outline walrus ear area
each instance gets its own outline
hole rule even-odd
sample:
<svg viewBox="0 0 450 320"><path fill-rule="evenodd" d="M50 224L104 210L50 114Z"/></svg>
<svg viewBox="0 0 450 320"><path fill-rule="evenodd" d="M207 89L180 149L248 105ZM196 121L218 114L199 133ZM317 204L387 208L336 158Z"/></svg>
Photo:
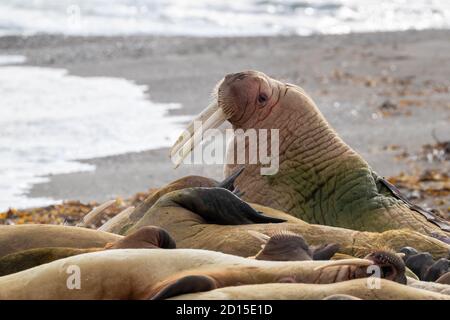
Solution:
<svg viewBox="0 0 450 320"><path fill-rule="evenodd" d="M203 275L189 275L168 282L160 287L159 290L150 297L150 300L161 300L166 299L180 295L190 293L194 293L207 291L212 290L217 288L217 285L214 279L211 277Z"/></svg>
<svg viewBox="0 0 450 320"><path fill-rule="evenodd" d="M401 249L400 251L410 253L405 255L404 260L407 267L418 276L420 280L425 281L436 281L440 277L449 271L450 265L450 260L444 258L440 258L439 260L435 261L432 256L429 252L419 252L413 248L406 247Z"/></svg>

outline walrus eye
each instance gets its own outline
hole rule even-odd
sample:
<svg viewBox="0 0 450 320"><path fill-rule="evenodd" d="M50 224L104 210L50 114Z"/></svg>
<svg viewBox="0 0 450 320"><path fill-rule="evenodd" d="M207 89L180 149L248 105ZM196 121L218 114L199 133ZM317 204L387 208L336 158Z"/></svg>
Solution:
<svg viewBox="0 0 450 320"><path fill-rule="evenodd" d="M268 99L266 95L264 93L260 93L258 97L258 101L260 104L264 104L266 103Z"/></svg>

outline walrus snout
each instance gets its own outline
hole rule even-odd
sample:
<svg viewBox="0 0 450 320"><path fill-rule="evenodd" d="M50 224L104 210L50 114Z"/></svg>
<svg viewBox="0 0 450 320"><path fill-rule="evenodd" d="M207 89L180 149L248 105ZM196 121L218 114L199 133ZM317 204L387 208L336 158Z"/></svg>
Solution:
<svg viewBox="0 0 450 320"><path fill-rule="evenodd" d="M404 284L406 284L405 268L405 264L401 258L397 254L385 251L375 251L366 256L365 259L371 260L379 267L380 277L389 280ZM367 277L367 270L363 270L365 271Z"/></svg>

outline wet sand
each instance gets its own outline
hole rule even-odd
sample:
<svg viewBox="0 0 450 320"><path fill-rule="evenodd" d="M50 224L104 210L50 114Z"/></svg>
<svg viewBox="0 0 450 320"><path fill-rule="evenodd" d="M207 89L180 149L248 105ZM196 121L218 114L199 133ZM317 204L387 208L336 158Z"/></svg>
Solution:
<svg viewBox="0 0 450 320"><path fill-rule="evenodd" d="M411 154L419 153L422 145L435 142L431 134L433 130L440 139L450 141L450 31L410 31L389 33L356 34L336 36L228 38L151 37L147 36L119 37L66 37L58 36L6 37L0 38L0 54L24 54L29 65L64 68L74 75L120 77L148 86L150 99L156 102L174 102L183 104L183 109L174 110L173 114L196 114L207 105L212 88L225 74L246 69L257 69L273 77L302 86L313 98L330 123L348 144L358 151L381 175L388 176L411 171L416 167L432 167L448 171L448 162L434 163L404 161L396 156L405 151ZM127 197L137 192L160 186L188 174L198 174L218 179L222 177L221 166L183 166L174 171L167 148L100 158L85 161L96 165L96 171L56 175L50 176L50 182L34 185L30 192L29 197L50 197L56 199L75 199L83 201L102 201L116 196Z"/></svg>

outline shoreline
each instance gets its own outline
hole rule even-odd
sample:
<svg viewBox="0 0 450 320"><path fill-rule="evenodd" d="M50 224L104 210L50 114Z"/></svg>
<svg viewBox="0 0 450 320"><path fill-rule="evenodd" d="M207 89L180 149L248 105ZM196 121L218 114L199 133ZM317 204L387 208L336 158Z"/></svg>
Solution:
<svg viewBox="0 0 450 320"><path fill-rule="evenodd" d="M151 101L182 103L182 109L170 111L171 115L195 115L208 105L211 89L225 74L245 69L258 69L274 77L300 85L311 95L329 122L346 142L360 153L383 176L396 175L415 166L444 169L449 164L410 163L396 160L396 156L401 150L416 154L424 144L433 143L432 130L443 140L450 140L450 93L436 90L450 85L447 78L450 73L450 30L428 30L379 33L359 33L342 35L218 38L141 36L119 37L75 37L40 35L23 38L15 36L0 37L0 54L18 54L28 57L24 65L63 68L71 74L84 77L95 76L120 77L148 87ZM102 201L119 196L124 197L159 186L189 174L202 175L221 180L222 166L182 166L175 171L168 157L168 148L159 149L79 161L96 165L96 171L53 175L48 182L34 185L28 193L29 197L47 197L64 200ZM382 106L387 101L393 103L396 108L384 110Z"/></svg>

